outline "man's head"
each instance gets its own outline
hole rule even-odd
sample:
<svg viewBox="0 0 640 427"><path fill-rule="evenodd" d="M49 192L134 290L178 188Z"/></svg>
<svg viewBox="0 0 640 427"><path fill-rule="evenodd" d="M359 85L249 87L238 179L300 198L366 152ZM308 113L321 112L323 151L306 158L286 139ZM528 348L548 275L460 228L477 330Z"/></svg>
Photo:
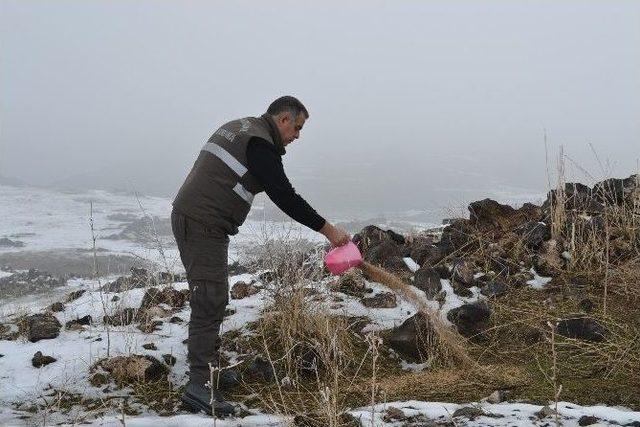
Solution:
<svg viewBox="0 0 640 427"><path fill-rule="evenodd" d="M276 124L281 136L284 147L299 137L300 132L306 120L310 116L304 105L297 99L291 96L284 96L273 101L266 111L271 116Z"/></svg>

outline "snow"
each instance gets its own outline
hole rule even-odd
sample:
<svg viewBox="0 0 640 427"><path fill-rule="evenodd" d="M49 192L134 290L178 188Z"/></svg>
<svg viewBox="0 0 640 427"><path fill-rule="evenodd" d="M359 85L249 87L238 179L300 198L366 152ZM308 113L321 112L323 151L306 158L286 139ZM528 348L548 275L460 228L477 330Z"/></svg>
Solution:
<svg viewBox="0 0 640 427"><path fill-rule="evenodd" d="M146 289L135 289L117 294L120 299L112 302L113 293L98 293L98 287L116 278L112 276L96 280L70 279L66 286L39 297L30 296L3 302L0 308L0 322L12 321L21 314L37 313L72 290L87 289L86 293L76 300L65 304L66 311L54 314L61 324L86 315L92 315L94 324L81 331L67 331L63 327L58 338L31 343L22 339L0 342L0 425L21 425L31 421L20 419L25 413L12 408L15 403L39 401L51 387L81 394L87 397L103 398L108 395L88 382L89 368L107 354L107 331L102 323L102 317L124 307L139 307ZM98 232L98 246L114 253L131 254L158 262L160 258L157 248L123 240L105 240L100 237L120 231L124 224L107 218L112 213L130 213L141 217L145 214L168 217L171 210L170 199L142 197L143 213L135 196L111 194L106 192L63 193L40 189L0 186L0 214L4 219L0 224L0 235L25 242L24 248L0 249L0 253L33 250L53 250L61 248L90 248L91 234L89 226L89 200L94 202L94 222ZM158 331L151 334L143 334L133 325L109 328L109 355L149 354L159 358L164 354L171 354L177 359L168 379L178 386L185 384L187 368L185 339L190 311L188 306L168 316ZM368 317L372 321L363 331L388 329L398 325L417 312L415 304L398 297L398 307L385 309L366 308L356 297L339 294L344 301L337 303L330 298L322 302L332 313ZM245 249L271 238L302 238L317 242L321 241L321 236L305 228L289 223L247 222L231 240L229 262L237 261ZM450 420L455 411L464 405L450 403L405 401L374 405L374 414L369 406L349 411L359 418L363 426L401 426L383 420L384 410L391 406L402 409L406 415L422 415L433 420ZM473 421L456 418L457 425L529 426L550 423L551 419L539 420L534 415L542 406L519 403L490 404L474 403L486 412L504 416L500 418L480 417ZM576 426L581 415L596 415L606 425L640 421L640 413L620 408L601 406L584 407L563 402L558 407L564 427ZM225 318L221 332L237 330L258 319L261 311L270 300L268 286L256 294L239 300L230 299L228 306L236 312ZM170 417L160 417L145 410L141 415L126 418L127 426L197 426L212 425L212 418L199 414L181 414ZM449 324L446 315L451 309L482 299L477 287L471 288L472 296L467 298L456 295L449 280L440 280L445 297L441 308L436 301L427 301L424 293L416 289L416 293ZM262 413L249 408L251 415L238 419L217 420L216 426L277 426L292 423L290 418ZM55 357L58 361L38 369L31 366L31 358L36 351ZM93 426L122 426L121 415L111 414L88 422ZM175 246L168 237L165 250L176 271L181 267ZM541 289L551 280L532 271L534 278L527 283L533 288ZM257 280L257 273L229 277L230 287L238 281ZM404 370L420 371L427 366L399 361ZM374 294L390 291L380 283L367 282ZM326 281L310 285L328 295ZM420 267L410 258L404 258L405 263L414 272ZM46 424L73 420L57 414L61 419L48 418ZM175 324L165 321L174 314L186 321ZM158 350L144 350L142 345L152 341ZM173 284L176 289L188 288L186 281ZM0 277L7 277L13 273L0 270Z"/></svg>
<svg viewBox="0 0 640 427"><path fill-rule="evenodd" d="M404 257L403 260L407 266L411 271L415 273L420 267L412 258L408 257Z"/></svg>
<svg viewBox="0 0 640 427"><path fill-rule="evenodd" d="M527 283L531 288L540 290L541 289L553 279L551 278L538 275L536 271L533 268L529 271L534 275L534 279L527 281Z"/></svg>
<svg viewBox="0 0 640 427"><path fill-rule="evenodd" d="M362 426L401 426L403 422L386 422L382 419L387 409L391 407L401 409L406 416L414 416L423 415L427 420L448 421L455 421L455 425L476 426L504 426L523 427L552 425L555 420L551 418L539 419L535 413L541 410L543 406L520 403L507 403L491 404L484 402L463 405L450 403L413 401L398 401L361 408L349 412L360 420ZM603 421L595 425L624 425L631 422L640 420L640 412L635 412L624 409L601 406L580 406L565 402L559 402L558 407L559 418L564 427L577 427L579 418L583 416L595 416ZM494 416L481 416L472 421L464 417L453 417L454 411L466 406L473 406L481 409L486 413Z"/></svg>

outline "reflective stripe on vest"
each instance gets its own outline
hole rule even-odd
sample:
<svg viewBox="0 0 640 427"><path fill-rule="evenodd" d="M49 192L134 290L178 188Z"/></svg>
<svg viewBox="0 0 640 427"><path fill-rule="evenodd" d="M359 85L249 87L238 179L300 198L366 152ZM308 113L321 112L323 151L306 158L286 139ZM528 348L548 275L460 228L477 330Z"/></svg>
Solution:
<svg viewBox="0 0 640 427"><path fill-rule="evenodd" d="M207 143L203 146L202 150L210 153L217 157L240 177L241 177L249 170L244 166L234 157L222 147L214 143ZM245 188L239 181L233 189L233 191L237 194L247 203L251 206L254 196L252 193Z"/></svg>
<svg viewBox="0 0 640 427"><path fill-rule="evenodd" d="M251 205L254 197L254 195L250 192L240 183L239 183L232 189L241 197L250 205Z"/></svg>
<svg viewBox="0 0 640 427"><path fill-rule="evenodd" d="M214 143L207 143L203 146L202 150L207 151L217 157L221 160L240 177L241 177L247 172L247 168L244 166L226 150L220 146Z"/></svg>

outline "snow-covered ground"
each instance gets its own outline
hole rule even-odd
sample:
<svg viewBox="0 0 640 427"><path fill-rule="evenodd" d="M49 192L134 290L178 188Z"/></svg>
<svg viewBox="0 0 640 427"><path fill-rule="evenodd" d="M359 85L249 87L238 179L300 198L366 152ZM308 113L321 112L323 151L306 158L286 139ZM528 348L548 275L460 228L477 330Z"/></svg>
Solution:
<svg viewBox="0 0 640 427"><path fill-rule="evenodd" d="M20 314L37 313L72 290L88 290L80 298L66 304L65 311L54 314L61 324L86 315L92 315L95 324L80 331L61 330L59 338L32 343L21 339L13 341L0 340L0 421L0 425L50 425L60 423L70 425L88 415L89 426L122 426L122 414L114 413L96 418L77 408L66 414L43 411L27 415L23 410L33 403L51 400L51 390L59 389L101 399L107 396L102 388L93 387L89 382L89 369L95 361L106 356L107 344L111 355L149 354L158 358L169 353L177 359L168 379L178 387L186 382L186 347L182 342L187 336L188 307L170 315L184 319L185 323L171 323L165 318L160 330L150 334L141 333L134 325L109 328L109 340L101 320L104 314L125 307L139 308L145 289L135 289L118 294L120 300L113 302L111 293L98 293L98 287L114 277L104 277L99 280L71 279L64 289L40 297L3 301L0 310L0 323L5 323ZM1 248L0 253L22 251L51 251L62 248L86 249L91 247L91 232L89 226L89 204L93 201L93 219L98 235L97 245L113 253L134 255L157 262L161 261L157 248L126 240L106 240L99 237L119 232L124 223L109 218L114 213L168 217L171 209L170 199L141 198L98 191L79 193L62 193L49 190L0 186L0 216L0 236L26 243L22 248ZM539 419L536 414L543 407L516 402L496 404L479 402L462 405L450 403L406 401L381 403L373 407L355 408L349 412L365 426L406 426L406 420L388 418L389 407L400 409L404 416L424 423L453 421L452 425L481 426L512 426L553 425L553 418ZM372 321L367 330L385 329L398 325L417 311L410 302L399 299L397 307L386 309L366 308L357 298L341 295L343 302L325 302L331 311L352 316L368 316ZM237 260L245 247L273 236L301 237L319 241L317 234L290 223L271 223L248 221L231 241L230 261ZM559 403L559 418L563 426L577 426L580 416L596 416L600 425L623 425L640 420L640 413L612 407L583 407L569 403ZM261 309L268 301L268 289L262 289L259 293L240 300L230 300L230 308L236 312L224 319L223 332L241 328L258 317ZM212 425L212 419L203 415L179 413L172 417L161 417L140 406L141 415L125 417L127 426L197 426ZM253 408L243 408L251 414L242 418L217 421L217 426L269 426L290 425L290 418L261 413ZM448 310L482 298L477 288L472 288L472 297L462 298L455 294L449 282L442 280L446 297L440 312L444 321ZM56 362L38 369L31 366L31 358L37 350L56 358ZM486 413L472 420L464 417L453 417L456 410L472 404ZM175 248L169 238L165 251L177 270L181 267ZM246 274L229 277L230 284L258 279L256 275ZM546 278L536 276L529 284L535 288L544 286ZM375 294L388 290L378 283L367 283ZM153 342L158 350L146 350L141 346ZM419 370L421 366L403 363L406 369ZM173 287L184 290L188 284L179 281ZM320 291L327 288L325 282L315 284ZM406 263L414 270L417 266L410 258ZM125 391L110 390L109 395ZM12 274L0 271L0 277Z"/></svg>

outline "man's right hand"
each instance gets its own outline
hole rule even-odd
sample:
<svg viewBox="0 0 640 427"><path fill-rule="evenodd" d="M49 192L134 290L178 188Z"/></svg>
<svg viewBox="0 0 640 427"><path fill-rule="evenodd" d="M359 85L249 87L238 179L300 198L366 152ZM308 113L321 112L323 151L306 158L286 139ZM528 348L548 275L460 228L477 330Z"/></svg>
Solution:
<svg viewBox="0 0 640 427"><path fill-rule="evenodd" d="M344 230L340 228L334 226L326 220L325 225L318 231L322 234L327 238L333 247L341 246L347 243L351 240L351 236Z"/></svg>

